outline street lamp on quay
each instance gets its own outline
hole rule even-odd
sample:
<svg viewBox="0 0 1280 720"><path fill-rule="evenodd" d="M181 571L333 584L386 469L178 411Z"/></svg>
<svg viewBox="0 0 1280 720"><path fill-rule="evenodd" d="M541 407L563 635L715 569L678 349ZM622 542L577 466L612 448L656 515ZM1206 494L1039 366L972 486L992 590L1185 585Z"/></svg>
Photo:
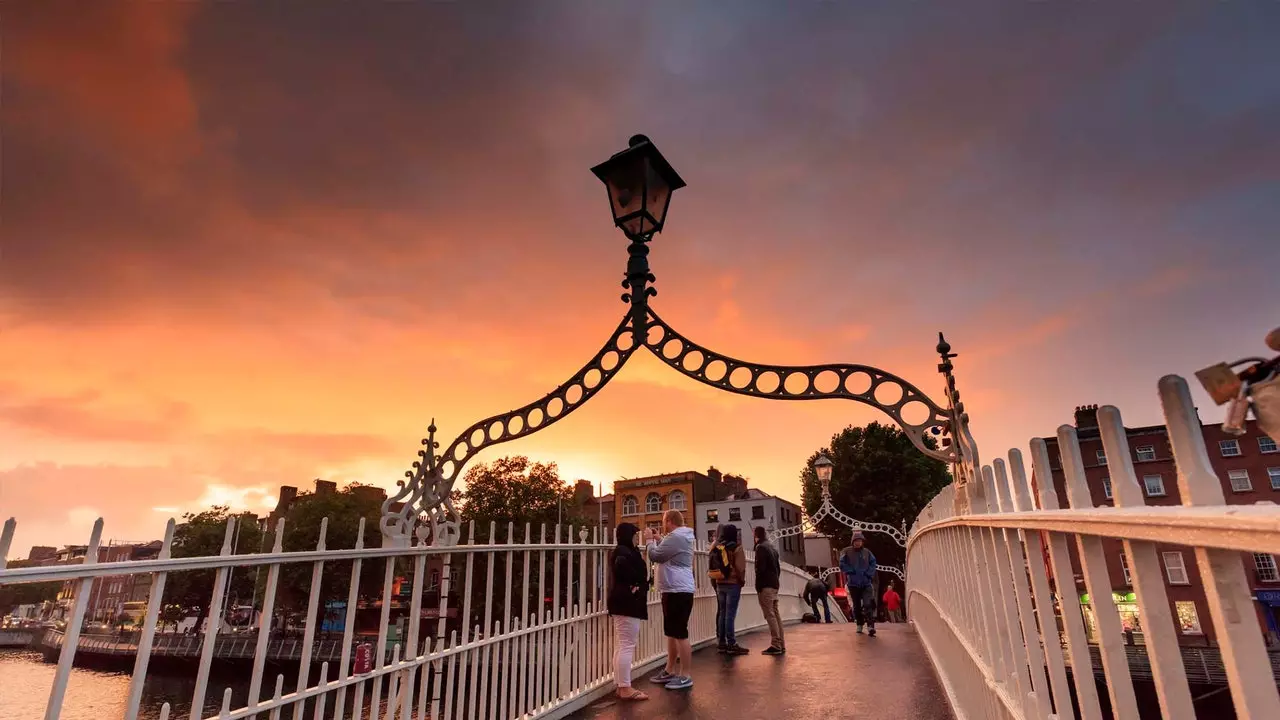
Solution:
<svg viewBox="0 0 1280 720"><path fill-rule="evenodd" d="M466 428L439 454L433 420L419 455L397 492L384 501L381 525L385 546L409 546L415 541L449 546L459 539L461 518L451 502L452 487L468 462L484 448L530 435L563 419L602 389L640 347L649 350L657 359L688 378L728 392L759 398L782 400L847 399L874 406L889 416L923 454L956 465L957 512L968 512L966 484L978 475L978 456L955 385L950 356L943 354L947 387L946 403L940 404L902 378L875 367L845 363L803 366L774 365L749 362L716 352L685 337L655 313L648 300L657 295L648 262L649 242L664 229L673 193L687 184L648 137L634 134L625 148L590 170L606 187L613 222L630 241L622 298L630 307L601 349L575 375L542 398L518 408L479 421ZM815 467L821 481L825 473L824 498L829 498L830 459L825 468ZM941 441L932 447L925 440L928 433Z"/></svg>

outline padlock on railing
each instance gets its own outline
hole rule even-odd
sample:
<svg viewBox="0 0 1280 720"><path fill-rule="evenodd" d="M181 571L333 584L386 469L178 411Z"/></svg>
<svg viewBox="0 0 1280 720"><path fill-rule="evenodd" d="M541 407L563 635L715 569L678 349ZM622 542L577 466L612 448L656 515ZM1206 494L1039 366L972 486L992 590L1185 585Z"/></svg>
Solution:
<svg viewBox="0 0 1280 720"><path fill-rule="evenodd" d="M1248 411L1252 409L1260 430L1275 440L1280 441L1280 355L1269 360L1258 358L1246 358L1230 364L1220 363L1197 372L1196 376L1217 405L1229 404L1221 429L1228 434L1239 436L1246 433ZM1280 352L1280 327L1267 334L1266 343L1272 350ZM1237 374L1235 367L1248 365Z"/></svg>

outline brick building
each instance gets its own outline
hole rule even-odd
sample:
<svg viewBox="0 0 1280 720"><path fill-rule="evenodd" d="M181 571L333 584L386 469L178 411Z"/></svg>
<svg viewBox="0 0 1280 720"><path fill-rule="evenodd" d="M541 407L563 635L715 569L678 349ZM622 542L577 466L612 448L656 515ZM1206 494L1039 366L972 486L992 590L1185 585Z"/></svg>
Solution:
<svg viewBox="0 0 1280 720"><path fill-rule="evenodd" d="M695 527L694 519L698 503L725 499L734 494L744 494L747 490L747 479L733 475L724 475L712 466L705 474L695 471L685 471L616 481L614 485L615 516L619 522L629 522L642 528L661 528L663 512L672 509L679 510L684 514L687 527Z"/></svg>
<svg viewBox="0 0 1280 720"><path fill-rule="evenodd" d="M1250 420L1245 434L1237 438L1222 431L1221 424L1201 425L1210 460L1220 480L1226 504L1252 504L1260 502L1280 502L1280 447ZM1157 544L1167 592L1182 644L1215 644L1216 638L1192 547L1173 544ZM1176 467L1165 425L1125 428L1135 472L1147 506L1181 505ZM1280 643L1280 574L1275 556L1267 554L1241 554L1261 629L1270 645ZM1075 420L1087 482L1093 503L1096 507L1114 506L1111 479L1098 428L1096 405L1076 409ZM1124 627L1141 637L1142 622L1121 540L1103 539L1114 598ZM1046 438L1060 507L1069 507L1057 439ZM1091 635L1096 631L1085 587L1075 544L1070 546L1074 574Z"/></svg>

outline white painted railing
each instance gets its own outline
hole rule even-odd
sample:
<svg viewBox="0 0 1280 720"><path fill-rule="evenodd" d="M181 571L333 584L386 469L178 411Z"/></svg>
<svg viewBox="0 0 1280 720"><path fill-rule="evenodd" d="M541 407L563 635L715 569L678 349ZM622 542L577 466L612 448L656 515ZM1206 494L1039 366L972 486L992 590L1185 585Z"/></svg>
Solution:
<svg viewBox="0 0 1280 720"><path fill-rule="evenodd" d="M1063 425L1057 434L1070 508L1060 509L1053 483L1048 445L1038 437L1029 443L1036 488L1027 477L1021 453L1015 449L983 469L981 482L967 489L972 514L956 515L956 487L945 488L920 514L908 542L908 597L910 613L958 718L1102 718L1103 714L1070 553L1074 547L1096 618L1098 646L1113 718L1138 718L1139 711L1124 638L1103 551L1102 538L1122 539L1142 622L1151 675L1163 718L1197 717L1155 543L1192 547L1203 583L1237 718L1280 719L1280 698L1242 562L1242 552L1280 553L1280 507L1225 505L1221 483L1210 464L1196 413L1185 380L1172 375L1159 381L1159 390L1177 468L1182 507L1147 507L1135 474L1120 413L1111 406L1097 411L1116 507L1095 508L1089 494L1075 428ZM1074 710L1067 669L1072 670L1076 702ZM1067 591L1051 595L1050 581Z"/></svg>
<svg viewBox="0 0 1280 720"><path fill-rule="evenodd" d="M190 720L302 717L364 720L556 718L567 714L613 689L613 639L601 582L610 545L601 529L523 527L523 542L476 544L475 524L468 527L464 544L442 547L329 549L325 544L325 523L315 551L282 552L283 521L275 528L276 545L270 553L231 555L234 520L229 522L220 556L171 558L174 524L170 522L157 560L95 564L103 523L95 523L85 564L3 569L16 524L10 519L0 540L0 585L68 580L79 586L63 633L50 633L49 648L60 658L46 707L45 720L59 718L76 653L136 654L125 718L137 719L152 655L184 654L198 658ZM138 637L122 642L80 637L93 579L124 574L152 574L151 594ZM295 564L312 567L305 622L297 663L297 684L286 688L284 675L266 678L266 663L281 643L272 639L271 630L282 568ZM156 645L165 584L175 573L215 569L207 624L200 637ZM267 568L262 598L261 627L250 651L242 634L233 638L221 632L229 573L244 568ZM359 582L365 562L382 565L380 620L375 626L371 670L354 675L355 627ZM317 641L322 572L327 563L350 562L351 571L345 592L346 614L340 643ZM407 618L424 618L423 600L432 564L440 571L438 601L427 636L411 621L401 643L389 640L394 579L412 583ZM698 552L694 571L699 583L690 630L695 645L715 640L716 601L706 578L707 556ZM666 656L660 599L653 591L634 662L638 670L652 667ZM232 689L211 687L210 670L229 647L228 657L253 657L247 699L235 704ZM808 608L801 599L809 574L783 563L779 604L784 621L797 621ZM753 594L754 558L748 553L749 579L736 622L740 634L765 626ZM517 538L516 527L507 527L506 538ZM498 538L497 527L488 526L488 538ZM159 717L169 718L169 704L163 705Z"/></svg>

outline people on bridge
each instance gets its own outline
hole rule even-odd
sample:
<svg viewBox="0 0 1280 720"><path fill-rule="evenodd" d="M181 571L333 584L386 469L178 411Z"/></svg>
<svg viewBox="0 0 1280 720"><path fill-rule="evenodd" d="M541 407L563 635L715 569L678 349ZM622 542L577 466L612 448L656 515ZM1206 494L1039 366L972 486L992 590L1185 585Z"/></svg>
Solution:
<svg viewBox="0 0 1280 720"><path fill-rule="evenodd" d="M876 636L875 623L876 600L875 595L875 581L877 569L876 558L869 548L864 547L865 538L860 531L855 531L852 536L852 545L844 550L840 559L840 567L847 579L850 601L853 606L857 632L862 634L864 625L868 626L868 634L872 637Z"/></svg>
<svg viewBox="0 0 1280 720"><path fill-rule="evenodd" d="M639 701L649 699L646 694L631 687L631 672L641 625L647 618L647 594L649 587L647 566L636 545L637 526L629 523L620 523L616 530L616 547L611 551L609 560L610 572L607 608L613 622L615 637L614 671L617 696L622 700Z"/></svg>
<svg viewBox="0 0 1280 720"><path fill-rule="evenodd" d="M898 623L903 622L901 608L901 597L895 590L893 582L890 581L886 590L882 597L882 601L887 614L887 618L890 623Z"/></svg>
<svg viewBox="0 0 1280 720"><path fill-rule="evenodd" d="M689 620L692 612L695 587L693 571L693 550L696 542L694 530L684 526L684 518L679 510L667 510L663 518L663 525L666 535L661 537L655 528L650 528L646 548L650 561L658 564L657 585L661 594L664 617L664 633L667 638L667 660L665 669L650 679L672 690L691 689L692 648L689 639Z"/></svg>
<svg viewBox="0 0 1280 720"><path fill-rule="evenodd" d="M746 655L749 651L738 644L736 640L735 626L741 593L746 577L746 561L745 552L740 542L738 528L731 524L723 524L716 542L710 550L708 577L715 583L717 603L717 624L716 628L718 652L731 655Z"/></svg>
<svg viewBox="0 0 1280 720"><path fill-rule="evenodd" d="M768 539L767 533L764 527L757 526L753 529L755 542L755 583L758 601L771 635L771 645L761 652L767 655L785 655L785 639L778 605L781 571L778 551Z"/></svg>
<svg viewBox="0 0 1280 720"><path fill-rule="evenodd" d="M822 603L826 623L833 623L828 600L829 590L826 582L818 578L814 578L807 583L803 594L804 602L810 606L815 621L820 621L823 615L818 612L818 601Z"/></svg>

